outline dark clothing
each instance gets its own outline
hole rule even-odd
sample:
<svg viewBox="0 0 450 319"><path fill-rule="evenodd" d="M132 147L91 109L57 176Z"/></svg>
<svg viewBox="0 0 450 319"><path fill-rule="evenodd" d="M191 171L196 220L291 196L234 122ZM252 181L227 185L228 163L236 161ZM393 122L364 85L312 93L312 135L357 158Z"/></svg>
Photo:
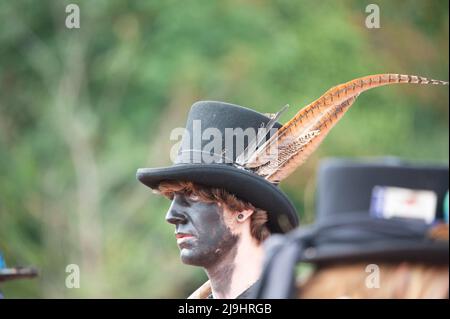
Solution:
<svg viewBox="0 0 450 319"><path fill-rule="evenodd" d="M234 299L251 299L252 297L252 296L256 295L256 290L260 280L258 280L254 283ZM211 293L208 297L208 299L214 299L212 294Z"/></svg>

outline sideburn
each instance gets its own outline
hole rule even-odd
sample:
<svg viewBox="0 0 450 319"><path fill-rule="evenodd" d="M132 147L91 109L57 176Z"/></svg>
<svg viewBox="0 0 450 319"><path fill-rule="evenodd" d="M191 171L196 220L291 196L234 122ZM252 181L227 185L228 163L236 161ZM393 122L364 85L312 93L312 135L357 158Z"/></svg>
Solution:
<svg viewBox="0 0 450 319"><path fill-rule="evenodd" d="M235 267L235 258L237 253L240 236L232 233L225 221L224 214L226 213L221 206L217 205L217 211L220 215L220 221L214 232L213 237L218 238L223 238L219 246L214 253L214 263L211 259L211 263L209 267L205 267L210 277L214 277L214 290L221 294L227 294L231 285L231 280Z"/></svg>

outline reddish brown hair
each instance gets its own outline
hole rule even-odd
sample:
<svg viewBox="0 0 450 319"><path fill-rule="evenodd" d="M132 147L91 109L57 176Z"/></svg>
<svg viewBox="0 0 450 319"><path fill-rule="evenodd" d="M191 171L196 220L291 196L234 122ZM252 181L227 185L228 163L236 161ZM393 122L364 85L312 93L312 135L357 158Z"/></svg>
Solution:
<svg viewBox="0 0 450 319"><path fill-rule="evenodd" d="M181 193L190 196L197 196L202 202L217 202L223 204L231 211L236 213L245 210L253 210L254 213L251 215L250 226L251 235L259 242L263 241L271 234L267 226L268 215L266 211L255 207L251 203L241 200L234 195L221 188L211 188L189 182L181 181L165 181L160 183L156 192L172 200L175 193Z"/></svg>

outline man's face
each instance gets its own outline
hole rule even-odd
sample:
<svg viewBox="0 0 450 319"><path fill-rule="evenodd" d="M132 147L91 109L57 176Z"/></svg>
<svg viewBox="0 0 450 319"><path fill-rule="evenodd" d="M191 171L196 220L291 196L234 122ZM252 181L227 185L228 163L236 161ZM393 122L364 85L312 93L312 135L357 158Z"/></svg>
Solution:
<svg viewBox="0 0 450 319"><path fill-rule="evenodd" d="M221 206L216 203L206 203L198 200L198 199L181 194L175 194L174 198L166 216L166 220L170 223L175 225L175 233L180 250L181 258L184 263L197 266L201 266L206 268L212 266L235 247L238 240L238 236L232 234L230 230L225 223L223 216L224 212Z"/></svg>

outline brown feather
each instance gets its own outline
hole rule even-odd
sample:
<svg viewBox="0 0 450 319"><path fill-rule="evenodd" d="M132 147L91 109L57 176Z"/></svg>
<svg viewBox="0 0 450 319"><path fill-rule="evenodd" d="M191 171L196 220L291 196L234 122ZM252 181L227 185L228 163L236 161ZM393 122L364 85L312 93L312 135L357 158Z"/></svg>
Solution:
<svg viewBox="0 0 450 319"><path fill-rule="evenodd" d="M275 169L270 174L265 177L272 182L277 183L288 176L299 166L306 161L307 158L315 151L330 131L339 121L354 102L358 96L355 96L334 107L323 116L321 116L319 120L311 129L314 131L318 131L321 133L316 135L302 148L296 152L291 154Z"/></svg>
<svg viewBox="0 0 450 319"><path fill-rule="evenodd" d="M278 182L286 177L307 159L312 152L317 148L331 129L342 117L355 100L359 94L369 89L381 86L398 83L433 84L447 85L447 82L412 75L390 74L379 74L362 77L334 87L330 89L318 99L303 108L289 121L283 126L266 142L253 153L243 165L247 168L254 169L256 173L273 182ZM320 131L306 142L299 142L300 137L308 136L310 131Z"/></svg>

